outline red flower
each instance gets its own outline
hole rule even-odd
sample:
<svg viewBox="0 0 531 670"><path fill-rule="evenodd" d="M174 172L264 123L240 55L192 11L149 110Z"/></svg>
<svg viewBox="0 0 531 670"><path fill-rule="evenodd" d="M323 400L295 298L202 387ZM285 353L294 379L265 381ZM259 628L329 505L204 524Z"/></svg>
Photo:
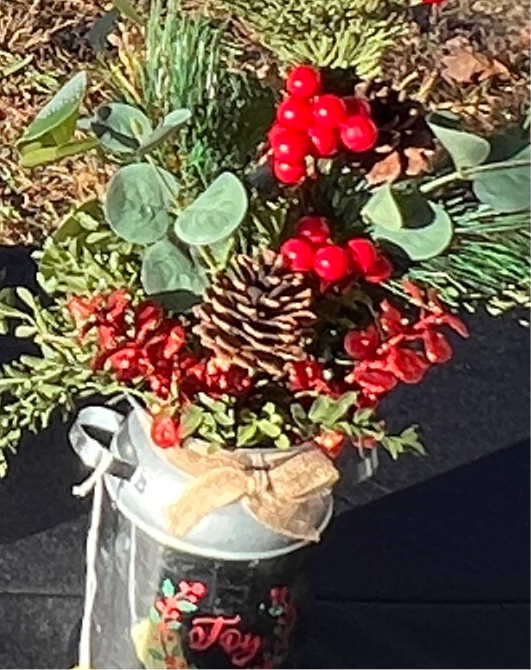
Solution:
<svg viewBox="0 0 531 670"><path fill-rule="evenodd" d="M370 396L376 396L381 395L391 390L397 385L398 381L395 375L388 371L375 369L369 369L359 366L353 372L348 379L360 386L363 392Z"/></svg>
<svg viewBox="0 0 531 670"><path fill-rule="evenodd" d="M393 373L398 379L408 384L415 384L421 381L429 366L429 362L425 359L423 355L407 347L402 348L397 346L390 349L387 359L387 369Z"/></svg>
<svg viewBox="0 0 531 670"><path fill-rule="evenodd" d="M336 458L340 453L345 441L345 435L337 431L327 431L313 437L315 443L331 458Z"/></svg>
<svg viewBox="0 0 531 670"><path fill-rule="evenodd" d="M191 603L196 604L207 594L207 587L201 582L192 582L182 581L178 583L179 593L181 595Z"/></svg>
<svg viewBox="0 0 531 670"><path fill-rule="evenodd" d="M423 332L423 338L427 359L432 363L444 363L451 359L453 353L452 348L443 334L433 330L428 329Z"/></svg>
<svg viewBox="0 0 531 670"><path fill-rule="evenodd" d="M375 354L380 343L380 336L375 325L371 324L365 331L351 331L345 336L344 343L344 347L347 354L352 358L356 360L363 360Z"/></svg>

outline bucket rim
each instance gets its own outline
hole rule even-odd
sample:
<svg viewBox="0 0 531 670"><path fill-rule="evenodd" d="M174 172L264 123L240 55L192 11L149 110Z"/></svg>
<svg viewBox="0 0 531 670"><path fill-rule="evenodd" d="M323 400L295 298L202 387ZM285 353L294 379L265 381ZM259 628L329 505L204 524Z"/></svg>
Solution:
<svg viewBox="0 0 531 670"><path fill-rule="evenodd" d="M206 549L172 536L166 532L149 524L125 505L118 494L125 482L109 474L104 475L105 488L112 502L127 520L160 544L190 555L217 560L237 562L248 562L260 560L269 560L283 556L303 548L314 543L305 540L296 540L285 546L275 549L259 552L232 552L224 550ZM333 498L330 493L328 507L317 530L320 535L326 529L333 515Z"/></svg>

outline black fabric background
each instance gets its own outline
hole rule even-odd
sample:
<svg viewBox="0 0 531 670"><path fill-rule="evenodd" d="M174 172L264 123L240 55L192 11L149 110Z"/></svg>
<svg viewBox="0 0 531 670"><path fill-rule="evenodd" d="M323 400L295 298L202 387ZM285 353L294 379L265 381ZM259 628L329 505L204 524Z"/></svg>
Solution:
<svg viewBox="0 0 531 670"><path fill-rule="evenodd" d="M354 489L348 486L348 458L340 464L346 474L338 492L338 515L317 551L311 569L316 598L308 617L301 668L529 668L529 334L517 324L515 315L496 320L479 315L467 319L473 333L469 341L456 341L453 362L432 372L426 382L416 387L401 387L382 408L396 429L415 421L421 425L430 456L423 459L407 456L396 465L384 456L376 478ZM71 498L71 485L83 478L83 471L67 445L65 427L57 420L47 432L26 438L6 480L0 482L0 668L66 668L75 661L75 642L82 604L87 505ZM0 267L7 269L5 283L34 285L33 270L25 249L0 250ZM21 352L21 345L7 336L0 339L0 362L10 360Z"/></svg>

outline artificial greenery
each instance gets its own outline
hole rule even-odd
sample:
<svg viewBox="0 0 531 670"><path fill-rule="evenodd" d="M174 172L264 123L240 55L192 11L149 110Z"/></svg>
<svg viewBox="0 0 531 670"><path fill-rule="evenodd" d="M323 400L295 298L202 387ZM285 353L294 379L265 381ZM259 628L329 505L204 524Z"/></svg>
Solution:
<svg viewBox="0 0 531 670"><path fill-rule="evenodd" d="M382 422L377 420L373 408L358 409L358 393L350 391L337 398L319 394L310 404L288 398L271 400L270 396L278 396L279 389L267 388L262 390L256 398L248 397L240 404L236 398L225 395L214 399L203 393L198 394L197 400L184 409L181 421L182 438L195 437L207 441L211 451L221 448L273 447L284 449L319 436L336 433L348 436L359 449L381 444L394 459L409 449L423 455L424 449L418 435L416 426L410 426L397 435L389 435Z"/></svg>
<svg viewBox="0 0 531 670"><path fill-rule="evenodd" d="M223 43L224 27L215 25L206 19L183 13L179 0L155 0L151 3L149 18L146 26L143 52L131 51L126 54L133 82L125 80L114 67L116 83L120 93L131 102L140 103L150 115L160 117L179 107L189 109L193 114L186 131L179 136L177 169L189 196L198 195L224 170L242 171L249 154L263 137L274 115L274 94L254 77L230 71L225 65ZM173 164L171 154L166 154L165 163Z"/></svg>
<svg viewBox="0 0 531 670"><path fill-rule="evenodd" d="M105 374L95 375L91 368L95 350L88 342L81 346L76 336L75 326L64 306L44 307L27 289L18 288L15 295L11 290L5 289L0 292L0 333L9 332L12 324L17 324L14 331L15 336L31 340L38 347L40 355L22 355L17 361L3 366L0 382L0 402L2 409L0 416L0 477L6 474L7 466L6 455L8 451L14 451L24 431L38 432L48 426L54 411L60 407L64 418L74 409L76 401L81 398L96 395L110 396L123 394L123 386ZM16 305L17 299L23 303L20 307Z"/></svg>
<svg viewBox="0 0 531 670"><path fill-rule="evenodd" d="M221 6L246 24L262 45L268 48L287 66L307 62L321 67L340 68L354 67L361 77L371 78L380 72L382 53L407 31L406 10L407 3L403 0L313 0L302 2L298 0L222 0L211 5L217 10Z"/></svg>

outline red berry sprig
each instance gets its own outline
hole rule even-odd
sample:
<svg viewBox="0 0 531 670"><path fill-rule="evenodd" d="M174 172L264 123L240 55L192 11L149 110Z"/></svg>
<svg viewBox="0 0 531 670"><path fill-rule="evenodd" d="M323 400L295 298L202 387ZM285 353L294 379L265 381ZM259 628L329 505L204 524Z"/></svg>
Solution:
<svg viewBox="0 0 531 670"><path fill-rule="evenodd" d="M364 152L372 148L376 143L378 130L370 115L370 106L366 100L353 96L341 97L331 94L321 94L321 77L318 69L305 65L300 65L291 70L286 79L286 96L277 109L276 120L268 135L272 156L273 171L277 179L283 184L294 185L302 183L308 175L308 158L329 158L335 156L339 151Z"/></svg>
<svg viewBox="0 0 531 670"><path fill-rule="evenodd" d="M299 220L295 229L295 236L287 240L282 246L280 251L290 269L299 272L312 272L325 283L336 283L346 279L362 279L369 283L381 283L391 276L393 268L390 262L376 247L371 240L363 238L352 238L343 247L332 242L330 224L324 217L306 216Z"/></svg>

